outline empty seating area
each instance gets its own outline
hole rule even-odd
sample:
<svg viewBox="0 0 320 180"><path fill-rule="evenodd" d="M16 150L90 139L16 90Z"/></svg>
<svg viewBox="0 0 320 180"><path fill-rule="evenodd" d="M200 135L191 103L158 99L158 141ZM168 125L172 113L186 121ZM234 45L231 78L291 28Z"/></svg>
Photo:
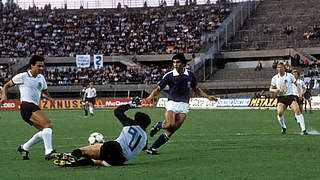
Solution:
<svg viewBox="0 0 320 180"><path fill-rule="evenodd" d="M309 38L303 37L305 32L313 31L313 29L317 29L317 25L319 25L320 11L320 5L318 0L305 0L301 1L297 0L269 0L267 1L262 1L255 12L246 22L244 26L239 30L237 32L231 41L225 45L224 50L228 51L233 50L243 50L247 49L251 50L268 49L295 47L313 47L320 46L320 38Z"/></svg>

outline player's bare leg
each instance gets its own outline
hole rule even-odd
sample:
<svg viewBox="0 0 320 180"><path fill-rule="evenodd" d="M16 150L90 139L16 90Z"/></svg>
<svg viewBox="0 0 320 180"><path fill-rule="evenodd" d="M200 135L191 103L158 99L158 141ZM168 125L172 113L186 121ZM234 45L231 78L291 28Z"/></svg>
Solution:
<svg viewBox="0 0 320 180"><path fill-rule="evenodd" d="M93 103L89 102L89 111L91 116L95 115L94 114L93 110L94 108L94 107Z"/></svg>
<svg viewBox="0 0 320 180"><path fill-rule="evenodd" d="M307 135L308 134L305 127L305 123L304 118L300 110L298 103L295 101L293 101L290 107L291 107L291 108L295 113L295 115L297 122L299 125L301 129L301 131L303 135Z"/></svg>
<svg viewBox="0 0 320 180"><path fill-rule="evenodd" d="M169 140L171 135L175 132L176 122L176 114L171 110L170 110L166 112L165 117L166 115L166 120L164 121L163 128L166 129L166 132L160 135L157 140L153 143L151 147L146 150L147 153L150 154L155 155L153 154L158 154L156 150L158 148L164 144Z"/></svg>
<svg viewBox="0 0 320 180"><path fill-rule="evenodd" d="M100 149L103 144L96 144L88 146L87 146L80 148L81 152L82 152L82 156L87 156L93 159L99 159L100 155Z"/></svg>
<svg viewBox="0 0 320 180"><path fill-rule="evenodd" d="M20 152L24 159L29 159L28 155L29 153L29 149L35 144L41 141L42 140L44 141L45 151L45 159L48 160L52 159L55 156L56 152L52 147L52 130L53 126L49 119L48 118L42 111L38 110L38 111L32 113L30 120L33 124L33 126L39 130L35 135L24 144L20 146L19 145L18 151Z"/></svg>
<svg viewBox="0 0 320 180"><path fill-rule="evenodd" d="M89 106L88 102L85 102L85 109L84 107L85 114L85 118L88 114L88 106Z"/></svg>
<svg viewBox="0 0 320 180"><path fill-rule="evenodd" d="M287 129L285 122L285 120L283 114L286 108L286 107L287 106L282 103L278 103L277 108L277 118L281 126L282 130L282 132L281 130L282 134L286 134L286 127Z"/></svg>

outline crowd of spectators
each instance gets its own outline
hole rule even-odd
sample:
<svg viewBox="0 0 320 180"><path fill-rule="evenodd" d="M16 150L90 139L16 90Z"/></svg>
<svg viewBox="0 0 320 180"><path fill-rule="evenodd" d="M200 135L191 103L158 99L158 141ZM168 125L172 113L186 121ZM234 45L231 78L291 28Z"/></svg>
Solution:
<svg viewBox="0 0 320 180"><path fill-rule="evenodd" d="M320 62L319 60L315 60L311 61L304 59L300 59L298 65L297 63L297 67L291 67L293 66L288 62L290 61L286 60L282 63L284 63L286 72L291 72L293 68L299 68L301 69L300 73L300 77L303 79L307 77L308 78L318 78L320 74L319 72ZM276 69L277 65L279 62L278 60L274 60L273 65L272 64L273 69Z"/></svg>
<svg viewBox="0 0 320 180"><path fill-rule="evenodd" d="M304 31L303 36L304 39L319 39L320 37L320 25L313 25L313 26L309 28L313 29L309 31Z"/></svg>
<svg viewBox="0 0 320 180"><path fill-rule="evenodd" d="M154 84L158 82L162 77L166 73L172 69L170 67L150 66L143 66L145 65L137 66L130 66L118 65L112 64L114 65L107 65L102 68L98 69L90 68L78 68L74 66L66 66L50 67L46 67L44 74L46 79L49 86L54 86L79 85L88 84L89 82L93 82L97 85L120 84Z"/></svg>
<svg viewBox="0 0 320 180"><path fill-rule="evenodd" d="M57 9L51 9L50 5L42 9L33 7L26 10L22 10L16 6L9 8L0 8L0 57L26 57L32 54L60 57L65 57L74 56L77 54L102 54L106 56L111 55L148 54L167 54L180 52L191 53L200 51L201 47L206 41L203 34L206 32L211 32L218 28L220 24L229 14L231 9L226 5L218 5L214 4L204 5L198 5L194 4L185 6L128 8L104 9L85 9L81 8L77 10Z"/></svg>
<svg viewBox="0 0 320 180"><path fill-rule="evenodd" d="M93 67L87 68L79 68L75 66L47 66L43 73L47 81L48 86L80 86L92 82L96 85L106 85L129 84L144 84L149 85L158 83L161 79L165 73L169 72L172 68L171 66L159 66L155 65L147 66L143 65L133 66L127 66L120 64L109 64L111 65L106 65L102 68L98 69L94 69ZM10 80L14 74L10 70L7 66L3 68L0 68L0 85L2 85L6 82Z"/></svg>

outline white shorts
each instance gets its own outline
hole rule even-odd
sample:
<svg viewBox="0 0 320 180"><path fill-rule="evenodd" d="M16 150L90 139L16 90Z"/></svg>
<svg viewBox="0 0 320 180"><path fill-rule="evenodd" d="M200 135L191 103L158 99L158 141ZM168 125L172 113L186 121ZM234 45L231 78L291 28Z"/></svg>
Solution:
<svg viewBox="0 0 320 180"><path fill-rule="evenodd" d="M176 113L176 114L181 113L187 114L189 111L189 104L184 102L176 102L171 100L167 102L166 105L166 110L168 111L170 110Z"/></svg>

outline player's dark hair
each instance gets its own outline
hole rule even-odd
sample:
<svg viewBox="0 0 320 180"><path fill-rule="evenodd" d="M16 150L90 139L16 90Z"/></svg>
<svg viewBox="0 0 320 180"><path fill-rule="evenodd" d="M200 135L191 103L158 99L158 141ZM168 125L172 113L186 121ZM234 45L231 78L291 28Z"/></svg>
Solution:
<svg viewBox="0 0 320 180"><path fill-rule="evenodd" d="M180 60L182 64L186 65L187 61L183 53L179 53L175 55L171 58L173 59L171 60L178 59Z"/></svg>
<svg viewBox="0 0 320 180"><path fill-rule="evenodd" d="M145 130L149 125L151 122L151 121L150 117L146 114L141 112L137 112L135 115L135 120L140 127Z"/></svg>
<svg viewBox="0 0 320 180"><path fill-rule="evenodd" d="M299 76L300 76L300 72L296 69L295 69L291 71L293 72L292 73L296 72L298 75Z"/></svg>
<svg viewBox="0 0 320 180"><path fill-rule="evenodd" d="M30 68L32 64L34 66L38 60L39 61L44 62L44 60L45 60L43 56L35 55L33 55L30 59L29 64Z"/></svg>

